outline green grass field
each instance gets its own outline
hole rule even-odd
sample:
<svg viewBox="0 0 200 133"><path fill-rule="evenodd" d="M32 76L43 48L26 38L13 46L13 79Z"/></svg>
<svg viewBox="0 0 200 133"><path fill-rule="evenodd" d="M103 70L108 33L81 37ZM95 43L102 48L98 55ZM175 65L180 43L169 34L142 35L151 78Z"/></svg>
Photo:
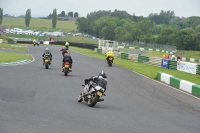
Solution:
<svg viewBox="0 0 200 133"><path fill-rule="evenodd" d="M163 68L150 65L140 63L131 61L130 60L126 60L115 58L114 63L118 65L128 69L142 74L148 77L153 79L157 79L157 72L162 72L167 73L174 76L179 78L182 79L195 83L200 85L200 76L198 75L191 74L179 71L169 69L165 69ZM97 54L95 51L81 48L74 47L70 47L70 49L71 49L78 52L88 55L92 57L100 59L105 60L105 56L102 54ZM105 66L107 65L106 63Z"/></svg>
<svg viewBox="0 0 200 133"><path fill-rule="evenodd" d="M15 50L25 50L23 51L27 50L27 47L24 47L27 45L21 44L0 44L0 48L10 49Z"/></svg>
<svg viewBox="0 0 200 133"><path fill-rule="evenodd" d="M7 63L20 60L31 59L31 56L26 54L12 53L8 52L4 52L0 51L0 55L1 59L0 57L0 63Z"/></svg>
<svg viewBox="0 0 200 133"><path fill-rule="evenodd" d="M90 39L92 38L87 38L79 36L73 36L71 37L65 36L57 39L60 41L64 41L73 42L83 43L92 44L98 44L98 40Z"/></svg>
<svg viewBox="0 0 200 133"><path fill-rule="evenodd" d="M42 31L40 30L46 31L51 30L49 29L56 31L61 30L68 33L70 32L74 32L77 31L77 27L75 23L75 21L62 21L58 20L57 23L56 27L54 30L52 27L52 20L50 19L43 19L35 18L31 18L31 21L29 27L30 29L34 30L34 29L38 30ZM27 29L26 25L25 24L25 18L17 18L3 17L2 25L5 26L9 27L10 28L18 28Z"/></svg>

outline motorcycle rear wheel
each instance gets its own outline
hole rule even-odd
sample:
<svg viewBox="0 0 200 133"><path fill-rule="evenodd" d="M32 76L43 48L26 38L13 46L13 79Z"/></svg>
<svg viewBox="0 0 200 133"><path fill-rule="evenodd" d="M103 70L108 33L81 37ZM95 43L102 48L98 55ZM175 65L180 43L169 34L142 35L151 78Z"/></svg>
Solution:
<svg viewBox="0 0 200 133"><path fill-rule="evenodd" d="M49 67L48 63L45 63L45 68L48 69Z"/></svg>

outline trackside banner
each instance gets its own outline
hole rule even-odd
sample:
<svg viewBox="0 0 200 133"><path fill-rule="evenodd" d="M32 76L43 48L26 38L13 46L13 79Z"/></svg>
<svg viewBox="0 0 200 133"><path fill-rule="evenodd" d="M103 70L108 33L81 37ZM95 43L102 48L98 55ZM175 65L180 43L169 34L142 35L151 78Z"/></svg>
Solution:
<svg viewBox="0 0 200 133"><path fill-rule="evenodd" d="M177 70L186 72L194 74L196 74L197 64L193 63L178 61L177 62Z"/></svg>
<svg viewBox="0 0 200 133"><path fill-rule="evenodd" d="M163 58L161 64L162 69L163 68L167 68L168 70L169 66L169 59L167 59Z"/></svg>
<svg viewBox="0 0 200 133"><path fill-rule="evenodd" d="M44 41L43 44L45 44L49 45L49 41Z"/></svg>

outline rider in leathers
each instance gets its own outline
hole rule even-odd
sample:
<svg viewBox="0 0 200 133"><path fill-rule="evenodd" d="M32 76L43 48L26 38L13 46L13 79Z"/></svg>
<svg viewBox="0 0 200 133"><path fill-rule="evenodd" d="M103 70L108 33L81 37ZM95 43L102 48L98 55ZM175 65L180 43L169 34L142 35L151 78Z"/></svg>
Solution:
<svg viewBox="0 0 200 133"><path fill-rule="evenodd" d="M43 66L44 64L44 59L45 61L44 56L46 56L47 55L50 59L50 65L52 60L52 55L49 49L47 47L46 49L42 56L43 58Z"/></svg>
<svg viewBox="0 0 200 133"><path fill-rule="evenodd" d="M71 63L70 64L70 69L72 72L72 65L73 61L69 53L67 51L66 53L63 57L63 62L62 67L64 67L64 63L67 62Z"/></svg>
<svg viewBox="0 0 200 133"><path fill-rule="evenodd" d="M100 86L105 89L106 89L107 85L107 76L106 75L102 70L101 74L100 72L98 76L92 76L91 78L83 80L86 82L91 81L95 82L91 85L94 87L96 86ZM84 90L84 93L88 93L90 91L88 90Z"/></svg>

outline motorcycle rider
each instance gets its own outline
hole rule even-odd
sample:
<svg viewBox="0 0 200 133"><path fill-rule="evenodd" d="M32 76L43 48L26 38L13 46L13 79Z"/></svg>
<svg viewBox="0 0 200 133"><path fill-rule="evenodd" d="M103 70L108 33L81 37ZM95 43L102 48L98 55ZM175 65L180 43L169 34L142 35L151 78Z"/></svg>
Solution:
<svg viewBox="0 0 200 133"><path fill-rule="evenodd" d="M33 43L34 44L36 44L36 40L34 38Z"/></svg>
<svg viewBox="0 0 200 133"><path fill-rule="evenodd" d="M93 85L93 87L100 86L105 89L106 89L107 85L107 78L106 74L102 71L96 76L92 76L91 78L83 80L86 82L93 81L92 87ZM90 91L88 90L83 90L84 93L88 93Z"/></svg>
<svg viewBox="0 0 200 133"><path fill-rule="evenodd" d="M64 64L65 62L69 62L70 64L70 70L72 73L72 65L73 61L69 53L66 51L66 53L63 57L63 61L62 68L64 68ZM61 70L64 71L64 69Z"/></svg>
<svg viewBox="0 0 200 133"><path fill-rule="evenodd" d="M69 46L69 43L67 41L65 44L66 49L68 50Z"/></svg>
<svg viewBox="0 0 200 133"><path fill-rule="evenodd" d="M43 66L44 64L44 59L45 61L44 56L48 56L50 59L50 63L51 65L52 55L49 49L47 48L46 48L42 56L43 56Z"/></svg>
<svg viewBox="0 0 200 133"><path fill-rule="evenodd" d="M114 59L114 52L113 54L112 50L109 50L109 51L105 53L106 59L108 63L108 58L111 57L113 58L112 62Z"/></svg>
<svg viewBox="0 0 200 133"><path fill-rule="evenodd" d="M62 51L62 55L64 56L65 52L66 54L68 49L67 49L64 45L60 51Z"/></svg>

